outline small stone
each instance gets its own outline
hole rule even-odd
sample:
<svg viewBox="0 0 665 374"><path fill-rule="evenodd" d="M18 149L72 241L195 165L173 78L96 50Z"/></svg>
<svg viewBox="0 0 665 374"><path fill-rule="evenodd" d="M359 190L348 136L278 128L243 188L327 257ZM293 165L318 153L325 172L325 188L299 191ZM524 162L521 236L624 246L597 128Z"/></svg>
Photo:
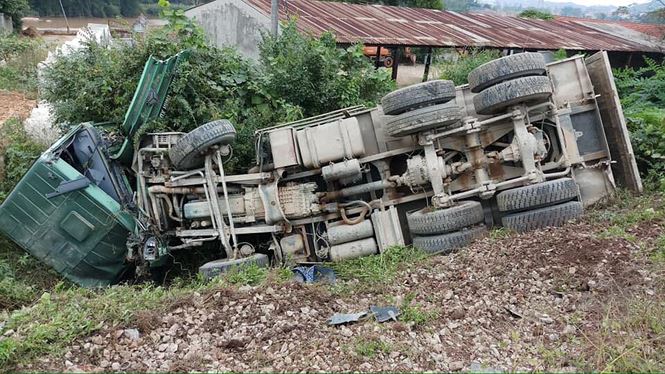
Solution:
<svg viewBox="0 0 665 374"><path fill-rule="evenodd" d="M443 296L445 300L450 300L453 296L454 294L452 290L447 290L444 294L444 296Z"/></svg>
<svg viewBox="0 0 665 374"><path fill-rule="evenodd" d="M563 335L570 335L575 333L576 331L576 327L571 325L566 325L562 332Z"/></svg>
<svg viewBox="0 0 665 374"><path fill-rule="evenodd" d="M576 267L573 267L569 268L569 274L571 274L571 275L575 274L577 270Z"/></svg>
<svg viewBox="0 0 665 374"><path fill-rule="evenodd" d="M455 308L451 311L450 318L453 319L457 320L461 319L465 317L465 311L462 307L459 307Z"/></svg>
<svg viewBox="0 0 665 374"><path fill-rule="evenodd" d="M340 330L340 334L343 336L347 337L351 337L353 334L353 333L349 328L343 327Z"/></svg>
<svg viewBox="0 0 665 374"><path fill-rule="evenodd" d="M111 368L113 371L117 371L120 370L121 366L120 363L116 362L114 362L111 364Z"/></svg>
<svg viewBox="0 0 665 374"><path fill-rule="evenodd" d="M135 341L139 339L140 335L139 331L138 330L134 328L129 328L131 329L125 329L124 331L124 335L131 340Z"/></svg>
<svg viewBox="0 0 665 374"><path fill-rule="evenodd" d="M454 361L449 364L449 370L452 371L459 371L463 369L464 367L464 363L460 361Z"/></svg>

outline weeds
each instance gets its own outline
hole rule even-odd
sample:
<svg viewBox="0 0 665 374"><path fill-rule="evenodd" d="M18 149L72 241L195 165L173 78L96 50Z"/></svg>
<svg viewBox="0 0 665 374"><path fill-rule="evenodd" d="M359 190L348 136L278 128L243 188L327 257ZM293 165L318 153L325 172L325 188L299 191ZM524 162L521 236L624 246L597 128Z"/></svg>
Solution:
<svg viewBox="0 0 665 374"><path fill-rule="evenodd" d="M637 240L637 237L635 235L627 233L624 228L616 225L612 225L607 228L598 234L598 238L602 239L606 239L619 238L624 239L634 244Z"/></svg>
<svg viewBox="0 0 665 374"><path fill-rule="evenodd" d="M425 253L412 247L396 246L388 249L379 255L362 257L360 258L333 264L331 265L339 277L344 280L355 279L359 280L361 284L372 285L388 282L394 278L399 267L403 264L416 262L425 258Z"/></svg>
<svg viewBox="0 0 665 374"><path fill-rule="evenodd" d="M644 299L637 297L632 297L627 300L609 303L607 307L597 335L592 337L594 347L589 354L587 360L596 369L605 372L659 372L665 365L665 301L662 297Z"/></svg>
<svg viewBox="0 0 665 374"><path fill-rule="evenodd" d="M36 97L38 81L37 72L37 67L40 62L45 59L48 52L45 43L39 40L14 36L8 36L4 37L0 36L0 61L4 61L4 64L0 65L0 90L18 91L30 94L31 97Z"/></svg>
<svg viewBox="0 0 665 374"><path fill-rule="evenodd" d="M268 269L259 266L255 264L250 264L250 265L234 268L222 277L231 284L243 286L244 285L255 286L262 283L266 278L268 274Z"/></svg>
<svg viewBox="0 0 665 374"><path fill-rule="evenodd" d="M489 237L492 241L497 240L499 240L510 237L513 233L514 232L504 227L497 227L499 228L495 228L490 231Z"/></svg>
<svg viewBox="0 0 665 374"><path fill-rule="evenodd" d="M384 353L390 353L391 349L389 345L385 342L381 340L376 338L369 339L361 338L355 341L354 348L354 352L358 355L362 357L368 358L372 358L378 354Z"/></svg>
<svg viewBox="0 0 665 374"><path fill-rule="evenodd" d="M485 63L501 57L500 52L495 50L488 50L472 49L467 51L466 51L456 59L450 60L445 60L438 65L440 72L440 79L446 79L451 80L457 85L468 83L468 74L477 67Z"/></svg>
<svg viewBox="0 0 665 374"><path fill-rule="evenodd" d="M415 295L414 293L409 293L404 299L401 306L400 311L401 313L399 319L404 322L410 322L414 324L414 326L421 326L439 317L439 313L435 311L424 310L421 305L413 302Z"/></svg>
<svg viewBox="0 0 665 374"><path fill-rule="evenodd" d="M115 286L99 291L67 286L61 283L50 292L45 292L31 307L14 311L6 317L6 323L1 331L6 337L0 343L0 368L7 368L16 363L29 361L45 354L56 354L60 352L76 338L89 334L106 326L128 323L137 311L155 308L170 298L177 297L204 287L198 286L165 289L161 287L141 286Z"/></svg>

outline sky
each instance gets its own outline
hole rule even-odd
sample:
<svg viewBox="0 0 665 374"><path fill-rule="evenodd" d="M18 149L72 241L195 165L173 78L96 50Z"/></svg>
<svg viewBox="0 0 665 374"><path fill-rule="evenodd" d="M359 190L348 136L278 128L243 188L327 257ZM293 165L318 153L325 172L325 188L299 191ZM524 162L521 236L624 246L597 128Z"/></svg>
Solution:
<svg viewBox="0 0 665 374"><path fill-rule="evenodd" d="M583 5L611 5L615 6L628 5L634 3L645 3L650 1L648 0L548 0L554 2L571 2Z"/></svg>

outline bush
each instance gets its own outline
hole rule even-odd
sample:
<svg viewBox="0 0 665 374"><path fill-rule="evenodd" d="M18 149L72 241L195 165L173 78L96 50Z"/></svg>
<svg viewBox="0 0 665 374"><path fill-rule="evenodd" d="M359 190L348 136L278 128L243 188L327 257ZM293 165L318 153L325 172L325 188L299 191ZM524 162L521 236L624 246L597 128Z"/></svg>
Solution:
<svg viewBox="0 0 665 374"><path fill-rule="evenodd" d="M5 61L0 66L0 89L4 90L25 92L36 96L37 92L37 65L46 57L47 51L46 44L39 40L15 36L0 37L0 61Z"/></svg>
<svg viewBox="0 0 665 374"><path fill-rule="evenodd" d="M640 172L649 187L665 190L665 63L659 64L650 59L646 59L647 64L644 68L636 69L619 69L614 72L617 87L629 129L631 133L631 139Z"/></svg>
<svg viewBox="0 0 665 374"><path fill-rule="evenodd" d="M345 50L338 50L331 35L318 39L300 36L290 27L280 38L269 38L262 47L264 59L272 62L264 71L231 49L218 49L209 45L200 27L186 17L181 9L168 10L162 12L169 20L168 26L150 33L132 45L115 45L109 49L90 41L86 48L67 56L61 56L44 71L43 97L53 105L55 121L59 123L72 124L88 121L103 122L110 121L121 122L132 98L145 62L151 54L163 59L185 49L189 50L189 58L182 62L172 83L168 100L160 119L145 125L141 132L163 130L186 132L213 119L226 118L236 125L238 136L234 149L234 157L227 165L231 172L251 166L255 159L253 137L255 130L277 123L301 118L303 113L311 115L356 104L372 104L382 95L391 89L393 84L384 70L375 71L358 46ZM303 42L314 50L308 54L302 45L292 45ZM306 56L297 56L302 51Z"/></svg>
<svg viewBox="0 0 665 374"><path fill-rule="evenodd" d="M517 15L522 18L537 19L546 20L550 20L554 19L554 16L550 13L546 11L543 11L535 9L527 9L523 11Z"/></svg>
<svg viewBox="0 0 665 374"><path fill-rule="evenodd" d="M219 49L208 46L203 32L198 26L184 16L182 10L165 11L170 26L153 32L131 45L116 45L108 49L90 41L86 48L67 56L61 56L44 71L43 97L53 105L55 122L76 124L85 121L103 122L108 121L121 122L134 94L145 62L151 54L163 59L186 49L190 55L180 66L177 74L172 83L168 101L159 119L143 127L142 132L161 130L181 131L185 132L213 119L226 118L233 122L240 134L234 150L235 157L228 167L248 166L254 158L253 134L256 129L281 121L299 118L299 110L288 104L266 91L263 77L254 66L231 49Z"/></svg>
<svg viewBox="0 0 665 374"><path fill-rule="evenodd" d="M44 150L44 146L30 139L26 133L21 122L17 119L10 119L0 125L0 203L2 203L7 195L24 175L34 162Z"/></svg>
<svg viewBox="0 0 665 374"><path fill-rule="evenodd" d="M468 83L468 74L477 67L485 63L500 57L502 56L498 50L489 50L471 49L464 54L459 56L456 60L445 60L438 65L440 72L440 78L451 80L457 85L465 84Z"/></svg>
<svg viewBox="0 0 665 374"><path fill-rule="evenodd" d="M291 21L283 28L280 37L266 36L260 47L261 53L261 61L266 77L266 82L270 91L288 102L301 108L305 116L312 116L345 107L361 104L372 106L385 94L394 88L394 83L390 78L389 71L383 68L375 69L372 63L364 56L362 45L355 45L345 49L337 49L334 34L326 33L319 38L301 34L297 29L295 22Z"/></svg>

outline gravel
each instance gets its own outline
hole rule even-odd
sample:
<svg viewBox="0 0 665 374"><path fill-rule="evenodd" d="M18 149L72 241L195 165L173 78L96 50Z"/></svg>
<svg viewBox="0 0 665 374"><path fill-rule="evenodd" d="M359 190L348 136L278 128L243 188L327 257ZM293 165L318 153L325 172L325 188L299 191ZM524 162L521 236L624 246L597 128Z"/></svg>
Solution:
<svg viewBox="0 0 665 374"><path fill-rule="evenodd" d="M644 255L635 244L620 238L599 239L594 233L600 230L600 224L583 222L501 239L486 238L453 255L431 257L417 266L403 267L393 282L377 287L363 288L340 294L325 286L270 283L256 287L228 288L190 297L167 308L139 313L140 318L129 326L106 326L96 334L74 341L65 356L45 358L21 369L59 371L336 371L558 371L575 371L576 359L584 347L584 333L597 330L600 319L599 306L617 291L636 292L651 288L654 276L646 270ZM360 311L373 304L384 305L404 299L412 292L419 309L436 313L422 325L401 321L382 324L369 320L343 326L328 326L326 320L333 314ZM658 223L644 223L633 233L644 240L652 240L662 232ZM370 341L381 347L367 350Z"/></svg>

